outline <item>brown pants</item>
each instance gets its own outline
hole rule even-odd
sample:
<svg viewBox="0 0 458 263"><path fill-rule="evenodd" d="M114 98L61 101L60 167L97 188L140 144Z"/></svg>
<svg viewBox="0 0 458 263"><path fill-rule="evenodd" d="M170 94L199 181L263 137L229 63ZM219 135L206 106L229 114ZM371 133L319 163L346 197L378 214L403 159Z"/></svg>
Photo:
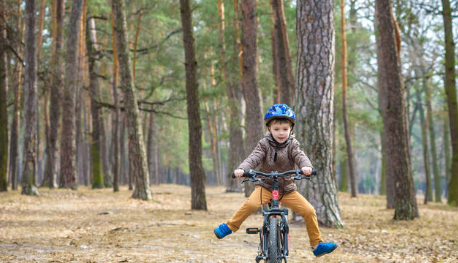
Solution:
<svg viewBox="0 0 458 263"><path fill-rule="evenodd" d="M303 217L304 219L311 246L316 246L319 242L323 242L319 229L315 210L311 204L300 194L296 191L284 195L280 202L290 208L295 212ZM262 203L268 202L272 197L271 192L261 186L257 186L248 199L243 204L227 223L229 227L233 232L237 231L245 219L261 207L261 188L262 190Z"/></svg>

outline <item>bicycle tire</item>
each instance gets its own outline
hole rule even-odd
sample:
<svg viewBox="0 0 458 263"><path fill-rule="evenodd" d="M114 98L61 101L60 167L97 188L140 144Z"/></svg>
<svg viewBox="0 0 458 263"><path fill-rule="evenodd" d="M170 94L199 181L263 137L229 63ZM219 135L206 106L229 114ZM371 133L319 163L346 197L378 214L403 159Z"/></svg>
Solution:
<svg viewBox="0 0 458 263"><path fill-rule="evenodd" d="M278 256L280 255L280 250L278 236L278 219L276 218L270 218L269 223L270 231L269 229L268 240L268 254L267 263L277 263L281 262L281 258L280 260L278 260Z"/></svg>

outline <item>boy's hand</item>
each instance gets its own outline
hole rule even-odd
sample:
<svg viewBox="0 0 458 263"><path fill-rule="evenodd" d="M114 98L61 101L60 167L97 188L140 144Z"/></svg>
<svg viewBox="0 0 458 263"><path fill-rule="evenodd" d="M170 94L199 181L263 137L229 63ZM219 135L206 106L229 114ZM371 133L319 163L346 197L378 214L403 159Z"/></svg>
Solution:
<svg viewBox="0 0 458 263"><path fill-rule="evenodd" d="M234 173L235 177L240 178L243 176L244 170L240 169L236 169L235 171L234 169Z"/></svg>
<svg viewBox="0 0 458 263"><path fill-rule="evenodd" d="M312 173L312 168L310 167L302 167L301 169L303 173L303 175L308 176L310 176Z"/></svg>

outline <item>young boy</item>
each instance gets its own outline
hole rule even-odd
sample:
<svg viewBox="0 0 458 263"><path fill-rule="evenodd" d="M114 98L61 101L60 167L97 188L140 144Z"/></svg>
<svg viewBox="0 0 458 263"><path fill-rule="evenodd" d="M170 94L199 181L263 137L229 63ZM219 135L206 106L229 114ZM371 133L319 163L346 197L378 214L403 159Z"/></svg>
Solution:
<svg viewBox="0 0 458 263"><path fill-rule="evenodd" d="M260 171L268 173L272 171L282 172L295 169L296 165L301 168L305 176L310 176L312 171L312 165L309 159L299 147L299 143L294 137L292 133L296 118L292 109L285 104L274 104L267 112L264 118L265 123L268 129L265 137L259 141L257 145L253 151L234 172L236 178L241 178L244 171L258 168ZM332 252L338 247L334 242L324 243L319 230L315 209L312 206L301 194L296 191L297 187L293 179L289 179L279 178L279 193L283 196L281 200L284 205L291 208L295 212L299 214L304 218L310 242L314 255L318 257ZM254 191L233 216L227 222L220 225L214 230L215 235L220 239L238 230L246 218L258 209L261 205L260 195L262 194L262 203L268 202L271 198L272 182L268 181L258 181Z"/></svg>

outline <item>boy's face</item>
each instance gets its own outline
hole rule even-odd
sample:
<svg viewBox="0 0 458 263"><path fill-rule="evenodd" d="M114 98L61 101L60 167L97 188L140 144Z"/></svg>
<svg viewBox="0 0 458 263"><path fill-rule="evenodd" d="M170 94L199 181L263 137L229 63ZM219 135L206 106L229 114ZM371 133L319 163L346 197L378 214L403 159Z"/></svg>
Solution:
<svg viewBox="0 0 458 263"><path fill-rule="evenodd" d="M288 139L291 132L291 124L283 122L284 123L277 122L273 122L269 127L269 131L272 135L275 140L279 143L283 143L284 142Z"/></svg>

